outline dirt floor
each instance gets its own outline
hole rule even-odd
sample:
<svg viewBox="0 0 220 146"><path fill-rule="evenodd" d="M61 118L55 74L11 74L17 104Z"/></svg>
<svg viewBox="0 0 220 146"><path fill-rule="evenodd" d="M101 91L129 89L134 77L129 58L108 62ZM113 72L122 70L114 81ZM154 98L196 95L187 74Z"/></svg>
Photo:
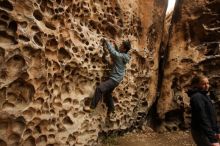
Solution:
<svg viewBox="0 0 220 146"><path fill-rule="evenodd" d="M186 131L184 132L175 132L165 133L161 134L153 132L146 132L139 134L137 134L131 133L121 137L113 138L108 138L103 142L106 143L101 146L195 146L191 137L191 136L190 132Z"/></svg>

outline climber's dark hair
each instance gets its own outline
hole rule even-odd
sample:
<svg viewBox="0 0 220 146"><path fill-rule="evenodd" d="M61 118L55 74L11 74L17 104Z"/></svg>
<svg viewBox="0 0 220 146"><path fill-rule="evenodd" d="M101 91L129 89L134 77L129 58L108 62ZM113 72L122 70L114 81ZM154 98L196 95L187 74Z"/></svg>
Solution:
<svg viewBox="0 0 220 146"><path fill-rule="evenodd" d="M126 53L131 49L131 45L130 40L126 40L122 42L123 47L127 50L125 51Z"/></svg>

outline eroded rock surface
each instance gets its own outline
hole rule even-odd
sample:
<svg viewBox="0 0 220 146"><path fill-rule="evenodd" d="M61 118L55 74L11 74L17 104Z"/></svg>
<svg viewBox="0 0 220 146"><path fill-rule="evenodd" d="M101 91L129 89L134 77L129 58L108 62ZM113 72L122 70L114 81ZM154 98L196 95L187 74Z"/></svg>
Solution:
<svg viewBox="0 0 220 146"><path fill-rule="evenodd" d="M104 131L126 129L132 126L146 113L153 102L156 94L158 55L157 53L161 38L163 20L167 1L154 0L110 0L106 1L102 0L28 0L0 0L0 115L0 146L12 145L36 146L69 145L95 145L99 132ZM105 62L106 54L99 40L103 37L114 39L118 42L129 38L132 42L133 49L131 52L132 60L128 65L126 75L123 81L114 93L116 110L116 114L112 115L110 123L106 124L106 108L104 104L100 103L95 113L91 114L84 111L84 107L89 104L89 101L94 92L95 86L106 77L109 67Z"/></svg>

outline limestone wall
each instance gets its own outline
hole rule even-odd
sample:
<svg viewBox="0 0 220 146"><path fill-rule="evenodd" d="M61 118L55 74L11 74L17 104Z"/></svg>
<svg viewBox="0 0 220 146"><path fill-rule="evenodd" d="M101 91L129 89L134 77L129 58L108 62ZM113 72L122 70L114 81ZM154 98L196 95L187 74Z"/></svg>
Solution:
<svg viewBox="0 0 220 146"><path fill-rule="evenodd" d="M154 100L157 82L158 50L161 38L166 1L155 0L74 0L1 0L0 3L0 114L0 146L13 145L31 146L86 145L94 145L97 141L98 133L105 131L125 129L130 127L147 112ZM84 111L84 107L89 104L91 98L94 92L95 86L105 79L109 70L109 66L105 63L108 56L101 45L100 40L103 36L109 39L114 39L119 45L122 40L129 39L132 41L131 61L127 66L127 71L124 79L116 89L113 95L115 101L116 113L111 116L111 121L106 122L106 106L101 102L94 113L88 113Z"/></svg>
<svg viewBox="0 0 220 146"><path fill-rule="evenodd" d="M198 0L178 0L176 10L174 16L173 27L171 33L171 37L169 41L169 45L168 49L169 51L168 60L165 67L164 73L164 77L161 97L158 102L157 108L159 116L164 122L161 127L161 130L177 130L180 128L186 128L189 126L190 118L189 102L189 98L186 93L190 83L191 79L195 73L203 73L209 77L212 88L212 90L216 92L217 99L213 99L217 102L215 103L219 116L219 105L218 101L220 97L220 67L219 69L220 61L220 33L219 28L220 24L219 20L220 10L219 12L220 2L217 0Z"/></svg>

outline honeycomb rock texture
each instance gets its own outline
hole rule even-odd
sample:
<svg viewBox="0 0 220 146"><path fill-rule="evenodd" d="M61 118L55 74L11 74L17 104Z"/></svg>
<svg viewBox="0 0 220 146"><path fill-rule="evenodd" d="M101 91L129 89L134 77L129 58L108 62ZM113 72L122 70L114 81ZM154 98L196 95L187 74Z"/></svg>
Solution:
<svg viewBox="0 0 220 146"><path fill-rule="evenodd" d="M162 93L161 97L158 102L157 106L157 110L160 118L164 121L161 128L172 130L176 130L181 127L188 127L190 122L189 99L186 93L189 87L190 81L195 73L199 73L205 74L209 78L211 86L211 90L215 91L216 97L215 101L219 100L220 96L220 28L220 24L219 17L220 13L219 9L220 5L220 0L178 0L177 3L173 18L173 26L171 30L170 38L169 43L169 55L164 72L164 78L162 88ZM220 116L219 109L219 104L218 102L215 104L218 112L218 116Z"/></svg>
<svg viewBox="0 0 220 146"><path fill-rule="evenodd" d="M148 111L155 99L157 79L158 54L157 54L162 34L162 27L167 1L155 0L62 0L1 0L0 3L0 146L66 146L95 145L97 142L98 134L103 131L109 131L125 129L129 128ZM124 79L115 90L113 95L115 102L115 112L111 117L111 121L106 123L106 106L101 102L94 113L88 113L83 107L88 106L96 86L107 77L109 67L105 60L106 54L100 42L103 37L116 40L118 46L122 40L128 39L132 40L131 61L127 66L127 70Z"/></svg>

